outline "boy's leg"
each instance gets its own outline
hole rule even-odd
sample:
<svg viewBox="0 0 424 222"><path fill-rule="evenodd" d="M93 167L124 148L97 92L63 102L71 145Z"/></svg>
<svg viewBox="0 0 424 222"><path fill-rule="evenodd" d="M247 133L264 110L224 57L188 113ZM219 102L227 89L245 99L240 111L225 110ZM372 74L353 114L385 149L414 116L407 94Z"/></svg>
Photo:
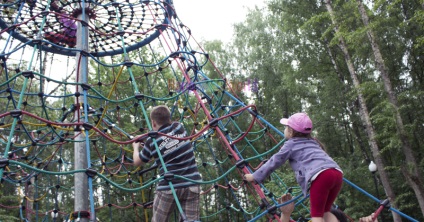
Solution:
<svg viewBox="0 0 424 222"><path fill-rule="evenodd" d="M196 186L191 186L186 188L182 188L181 190L180 201L183 211L185 214L188 221L199 221L200 217L200 211L199 207L200 201L200 185L194 185ZM181 216L180 219L181 221Z"/></svg>
<svg viewBox="0 0 424 222"><path fill-rule="evenodd" d="M172 212L175 206L175 201L171 190L168 190L164 191L156 191L156 192L153 205L153 211L152 222L167 222L172 214Z"/></svg>

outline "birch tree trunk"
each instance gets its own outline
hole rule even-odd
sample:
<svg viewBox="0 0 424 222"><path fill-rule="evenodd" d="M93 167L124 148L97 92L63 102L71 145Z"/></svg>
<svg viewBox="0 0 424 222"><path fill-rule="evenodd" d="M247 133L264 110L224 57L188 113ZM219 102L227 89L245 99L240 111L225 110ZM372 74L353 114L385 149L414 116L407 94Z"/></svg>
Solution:
<svg viewBox="0 0 424 222"><path fill-rule="evenodd" d="M361 0L356 0L357 2L359 11L364 25L367 29L367 35L371 45L374 55L376 63L381 75L386 93L391 104L395 111L395 117L398 134L402 143L402 147L405 158L405 164L401 165L402 172L407 181L409 185L414 191L423 215L424 215L424 189L423 185L422 176L419 169L417 168L418 164L414 155L414 153L410 145L408 138L399 109L397 97L393 91L391 83L386 66L378 45L374 34L369 24L369 18L367 14L364 6Z"/></svg>
<svg viewBox="0 0 424 222"><path fill-rule="evenodd" d="M325 40L325 46L330 58L330 60L338 76L341 83L342 84L344 84L344 78L341 71L336 62L335 58L332 53L330 47L330 46L327 40ZM371 159L366 151L366 146L362 140L359 136L360 132L359 133L358 127L352 127L354 136L355 137L364 156L367 161L369 162ZM347 104L344 106L349 107L353 107L351 108L347 108L346 115L350 115L347 113L353 113L354 111L354 107ZM343 90L343 95L345 95L347 94L347 90Z"/></svg>
<svg viewBox="0 0 424 222"><path fill-rule="evenodd" d="M369 112L367 107L365 101L355 69L346 44L344 39L340 35L339 40L339 46L344 54L345 60L355 88L358 96L360 114L362 121L366 128L367 134L369 138L369 142L373 156L377 166L379 175L381 179L383 187L385 188L386 195L393 206L397 208L394 201L397 198L389 182L389 178L384 168L384 164L380 154L378 145L375 139L376 134L372 125L370 118ZM332 10L331 0L325 0L326 7L330 15L336 33L339 33L338 25L335 19L333 8ZM394 212L392 212L393 217L395 222L400 222L402 221L400 216Z"/></svg>

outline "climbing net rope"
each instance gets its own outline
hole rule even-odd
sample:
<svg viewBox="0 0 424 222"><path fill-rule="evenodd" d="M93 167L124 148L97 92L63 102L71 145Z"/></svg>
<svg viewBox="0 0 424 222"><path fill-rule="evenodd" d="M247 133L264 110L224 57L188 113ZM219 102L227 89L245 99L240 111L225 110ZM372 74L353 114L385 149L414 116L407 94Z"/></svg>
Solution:
<svg viewBox="0 0 424 222"><path fill-rule="evenodd" d="M191 34L191 30L179 20L171 1L98 1L62 0L34 1L6 0L1 3L0 21L2 41L0 84L0 161L1 195L14 194L10 200L0 202L0 207L16 211L21 220L30 221L66 220L75 221L86 218L102 221L115 221L117 215L124 221L148 221L156 183L166 177L158 174L157 165L151 164L139 169L133 166L131 144L141 138L153 137L148 114L151 107L164 104L171 108L173 121L181 122L185 127L196 154L196 160L203 180L202 187L201 219L206 221L220 219L231 221L279 220L278 207L288 203L278 203L277 197L288 192L293 193L298 215L308 215L307 198L303 198L299 188L285 183L278 173L272 173L270 185L246 183L243 179L243 175L254 171L273 153L279 149L284 141L284 135L261 116L254 105L245 104L242 99L245 88L258 89L258 82L228 81L229 76L222 74ZM184 214L176 200L178 206L175 215ZM81 195L80 190L86 190L88 195Z"/></svg>

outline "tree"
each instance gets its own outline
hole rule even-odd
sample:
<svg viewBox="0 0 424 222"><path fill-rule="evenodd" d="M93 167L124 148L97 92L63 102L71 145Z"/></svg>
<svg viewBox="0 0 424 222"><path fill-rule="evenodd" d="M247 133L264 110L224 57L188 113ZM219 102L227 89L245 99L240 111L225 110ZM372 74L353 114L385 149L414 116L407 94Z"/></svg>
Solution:
<svg viewBox="0 0 424 222"><path fill-rule="evenodd" d="M388 176L384 170L384 163L379 153L379 148L376 139L375 140L376 135L371 122L369 113L362 91L361 93L360 85L350 54L349 54L347 45L342 37L339 37L339 45L344 54L347 66L348 66L350 74L357 92L359 104L360 107L362 120L367 130L368 137L372 152L378 168L380 169L379 172L384 188L385 186L386 193L390 201L396 206L394 202L396 195L393 190L390 183ZM326 0L326 6L334 25L335 32L338 34L339 30L337 21L336 21L330 0ZM396 221L402 221L399 215L395 213L391 213Z"/></svg>
<svg viewBox="0 0 424 222"><path fill-rule="evenodd" d="M367 35L371 45L374 55L374 57L383 80L384 88L386 92L389 101L393 107L396 124L399 136L402 143L403 153L405 156L406 163L401 165L402 173L403 173L407 181L416 194L418 202L421 208L422 214L424 215L424 187L422 180L422 176L416 160L414 152L411 147L409 140L398 105L398 101L397 97L393 91L391 81L388 74L388 70L386 66L374 33L372 29L369 25L369 18L364 6L361 0L356 0L361 17L365 27L367 28Z"/></svg>

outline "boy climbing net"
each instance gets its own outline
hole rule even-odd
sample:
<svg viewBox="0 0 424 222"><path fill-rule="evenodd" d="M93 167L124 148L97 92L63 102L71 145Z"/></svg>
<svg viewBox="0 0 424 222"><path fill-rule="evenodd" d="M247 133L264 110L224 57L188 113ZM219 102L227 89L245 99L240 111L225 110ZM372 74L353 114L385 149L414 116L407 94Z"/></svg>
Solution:
<svg viewBox="0 0 424 222"><path fill-rule="evenodd" d="M202 181L195 161L192 145L189 140L179 139L186 137L186 132L182 124L178 122L171 122L170 112L167 106L160 105L153 108L150 115L153 130L162 133L155 139L149 137L146 141L142 150L139 150L140 142L133 143L134 154L133 152L134 165L138 166L148 162L153 158L156 160L156 164L160 167L160 176L166 173L170 173L188 178L195 182L188 181L183 179L173 178L172 183L185 215L181 215L184 221L195 221L199 220L199 215L200 185L194 183ZM167 180L161 180L156 189L153 206L153 222L161 222L169 220L176 205L171 188ZM165 166L161 166L160 157L164 160Z"/></svg>

